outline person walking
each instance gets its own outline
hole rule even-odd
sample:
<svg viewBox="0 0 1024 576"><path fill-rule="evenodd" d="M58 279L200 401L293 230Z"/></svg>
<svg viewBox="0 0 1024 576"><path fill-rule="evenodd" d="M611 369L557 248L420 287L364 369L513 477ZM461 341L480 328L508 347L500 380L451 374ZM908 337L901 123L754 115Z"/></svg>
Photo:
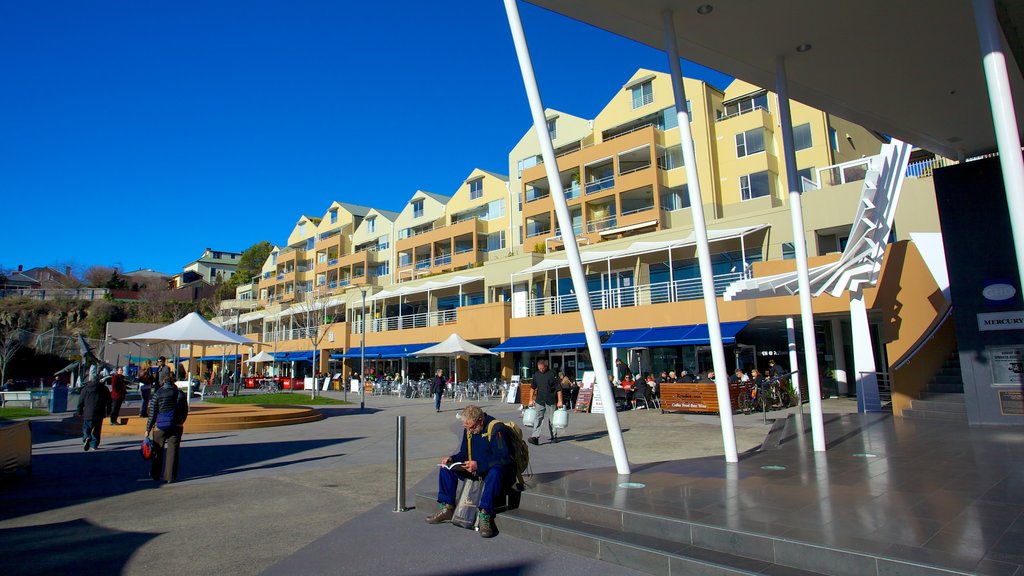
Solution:
<svg viewBox="0 0 1024 576"><path fill-rule="evenodd" d="M165 382L172 381L171 369L167 366L165 357L160 355L157 370L157 376L156 381L158 386L162 386Z"/></svg>
<svg viewBox="0 0 1024 576"><path fill-rule="evenodd" d="M534 396L530 405L538 410L532 434L528 442L535 445L539 444L542 424L546 419L552 444L557 443L558 439L554 430L551 411L563 406L563 397L562 390L554 373L548 369L547 359L538 359L537 364L537 370L534 374L531 386L534 391Z"/></svg>
<svg viewBox="0 0 1024 576"><path fill-rule="evenodd" d="M114 426L120 426L119 417L120 409L125 399L127 391L126 382L123 373L123 368L118 367L115 373L111 376L110 383L110 393L112 402L112 406L110 410L110 424Z"/></svg>
<svg viewBox="0 0 1024 576"><path fill-rule="evenodd" d="M433 395L435 404L435 411L440 413L440 408L442 396L446 388L446 380L443 375L443 370L439 368L435 371L435 376L431 382L430 389Z"/></svg>
<svg viewBox="0 0 1024 576"><path fill-rule="evenodd" d="M141 403L139 417L148 418L148 409L154 384L156 379L150 362L146 361L139 377L140 382L139 389L141 397Z"/></svg>
<svg viewBox="0 0 1024 576"><path fill-rule="evenodd" d="M157 390L152 399L152 404L146 428L146 435L150 436L156 449L151 462L150 477L156 481L163 479L167 484L177 480L179 454L183 425L188 415L188 405L186 397L173 382L168 381Z"/></svg>
<svg viewBox="0 0 1024 576"><path fill-rule="evenodd" d="M90 379L81 390L77 410L83 421L83 451L95 450L99 448L103 422L111 408L111 395L105 384L101 382L94 368L90 372Z"/></svg>

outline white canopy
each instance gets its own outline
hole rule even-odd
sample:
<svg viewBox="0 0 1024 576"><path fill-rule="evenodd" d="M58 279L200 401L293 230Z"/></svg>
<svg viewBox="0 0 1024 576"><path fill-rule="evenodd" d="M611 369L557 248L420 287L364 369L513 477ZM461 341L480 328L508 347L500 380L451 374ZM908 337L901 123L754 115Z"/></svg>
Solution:
<svg viewBox="0 0 1024 576"><path fill-rule="evenodd" d="M445 340L433 346L421 350L414 355L417 356L450 356L448 357L475 355L497 355L497 354L485 348L473 344L465 340L458 333L453 333Z"/></svg>
<svg viewBox="0 0 1024 576"><path fill-rule="evenodd" d="M151 331L119 339L119 341L136 342L144 342L150 344L173 343L203 345L230 344L238 344L242 345L257 344L257 342L248 338L214 325L194 311L174 323Z"/></svg>
<svg viewBox="0 0 1024 576"><path fill-rule="evenodd" d="M260 353L244 361L244 363L255 363L274 362L275 360L274 356L270 354L265 351L261 351Z"/></svg>

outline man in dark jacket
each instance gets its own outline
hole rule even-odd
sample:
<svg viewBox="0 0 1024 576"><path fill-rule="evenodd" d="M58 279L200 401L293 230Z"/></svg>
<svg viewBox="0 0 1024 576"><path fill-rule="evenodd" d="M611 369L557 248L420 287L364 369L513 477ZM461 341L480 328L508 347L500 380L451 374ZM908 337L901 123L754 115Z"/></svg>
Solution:
<svg viewBox="0 0 1024 576"><path fill-rule="evenodd" d="M83 450L98 449L100 441L103 422L111 408L111 395L105 384L101 382L98 376L92 371L92 377L81 390L77 410L78 414L83 417Z"/></svg>
<svg viewBox="0 0 1024 576"><path fill-rule="evenodd" d="M168 382L157 390L152 398L146 430L147 435L152 434L152 441L156 448L154 456L151 460L151 479L158 480L162 479L168 484L177 480L178 468L178 458L183 427L188 414L187 398L173 382Z"/></svg>
<svg viewBox="0 0 1024 576"><path fill-rule="evenodd" d="M442 396L446 388L446 380L443 375L443 370L439 368L436 372L435 376L431 382L430 389L434 399L436 412L440 412L440 408Z"/></svg>
<svg viewBox="0 0 1024 576"><path fill-rule="evenodd" d="M532 434L528 442L535 445L539 444L542 424L546 419L552 444L558 441L551 419L554 415L549 412L563 407L563 394L555 374L548 369L548 363L544 358L537 361L538 369L534 374L531 386L534 391L534 398L530 405L536 408L537 414Z"/></svg>
<svg viewBox="0 0 1024 576"><path fill-rule="evenodd" d="M461 412L465 430L458 453L441 459L442 466L439 470L439 484L438 499L440 511L425 520L432 525L451 520L454 515L456 506L456 492L459 476L457 472L446 467L453 463L462 462L461 471L484 483L479 505L478 530L482 537L489 538L495 535L493 520L494 502L515 482L515 469L508 443L512 433L503 423L488 415L475 405L469 405Z"/></svg>

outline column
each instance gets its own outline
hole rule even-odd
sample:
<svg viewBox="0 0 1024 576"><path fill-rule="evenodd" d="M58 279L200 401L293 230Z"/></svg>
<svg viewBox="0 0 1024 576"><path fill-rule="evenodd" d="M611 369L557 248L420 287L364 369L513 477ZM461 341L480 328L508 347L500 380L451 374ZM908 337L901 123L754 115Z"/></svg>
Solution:
<svg viewBox="0 0 1024 576"><path fill-rule="evenodd" d="M840 319L835 319L831 321L831 331L833 346L833 354L835 361L834 378L836 382L837 392L840 397L847 396L849 393L844 350L845 346L844 338Z"/></svg>

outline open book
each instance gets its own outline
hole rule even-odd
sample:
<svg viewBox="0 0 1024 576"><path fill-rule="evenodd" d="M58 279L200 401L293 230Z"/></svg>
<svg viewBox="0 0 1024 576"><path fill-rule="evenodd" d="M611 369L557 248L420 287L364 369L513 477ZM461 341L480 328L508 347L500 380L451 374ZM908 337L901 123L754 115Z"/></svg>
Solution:
<svg viewBox="0 0 1024 576"><path fill-rule="evenodd" d="M437 467L445 468L451 471L457 475L464 478L475 478L475 475L469 472L465 467L465 462L451 462L448 464L438 464Z"/></svg>

